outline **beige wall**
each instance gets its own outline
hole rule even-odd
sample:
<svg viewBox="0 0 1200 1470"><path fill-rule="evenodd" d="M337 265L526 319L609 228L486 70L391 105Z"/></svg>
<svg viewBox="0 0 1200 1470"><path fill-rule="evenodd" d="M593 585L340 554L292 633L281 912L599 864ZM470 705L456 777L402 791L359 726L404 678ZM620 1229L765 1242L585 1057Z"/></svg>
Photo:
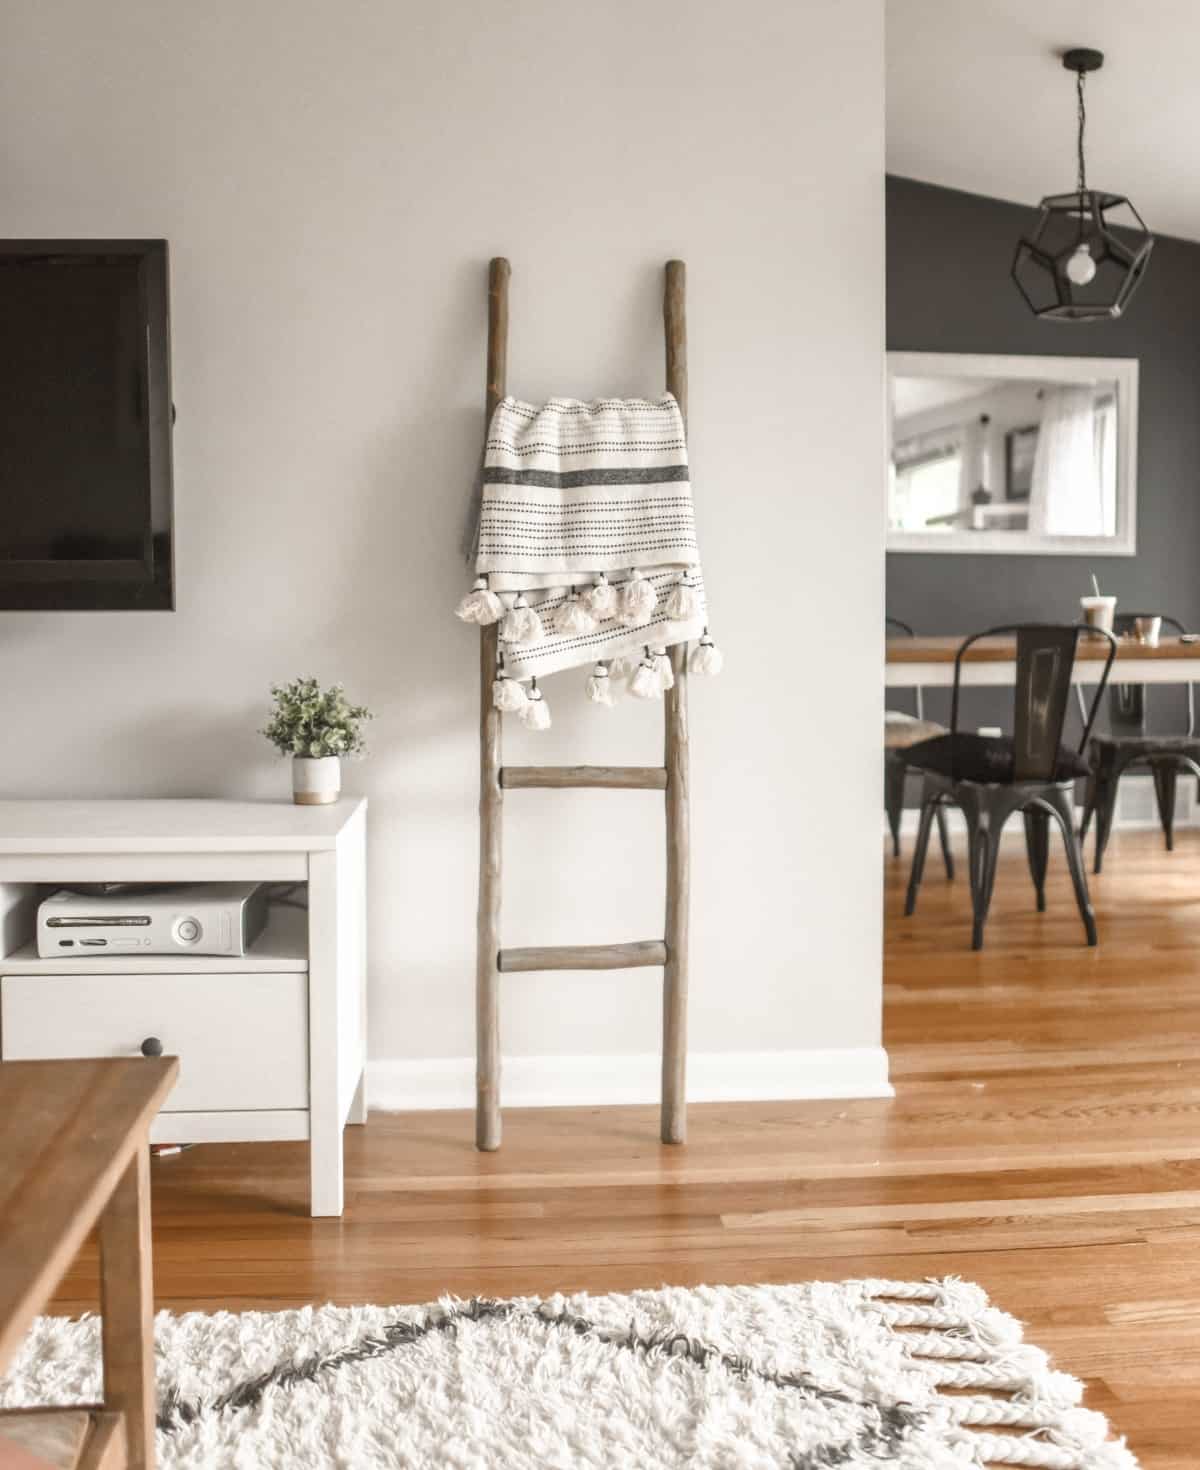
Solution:
<svg viewBox="0 0 1200 1470"><path fill-rule="evenodd" d="M371 1054L394 1059L467 1057L472 1045L476 638L449 615L464 581L456 549L481 435L485 260L502 252L514 261L510 388L524 397L657 392L661 387L660 262L680 254L690 266L692 455L706 577L726 674L694 685L695 903L692 1044L703 1055L875 1048L880 1028L879 741L882 584L883 0L752 0L744 4L353 3L8 0L0 65L0 189L11 236L166 236L172 246L179 606L173 615L0 615L0 660L9 693L2 735L10 794L281 794L288 778L256 734L269 681L311 670L376 707L370 762L349 771L349 788L371 796ZM651 938L661 928L661 817L652 795L530 793L509 799L506 943ZM505 1051L517 1056L649 1054L658 1045L657 973L513 977L505 983ZM547 683L556 723L549 737L511 734L511 759L654 762L662 723L653 708L592 709L570 674Z"/></svg>

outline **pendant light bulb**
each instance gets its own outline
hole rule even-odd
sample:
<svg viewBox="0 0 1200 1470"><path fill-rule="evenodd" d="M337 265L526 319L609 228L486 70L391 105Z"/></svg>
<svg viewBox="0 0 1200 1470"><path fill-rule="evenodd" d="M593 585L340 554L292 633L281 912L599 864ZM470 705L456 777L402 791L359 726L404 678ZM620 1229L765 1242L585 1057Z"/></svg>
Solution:
<svg viewBox="0 0 1200 1470"><path fill-rule="evenodd" d="M1083 242L1078 245L1067 262L1066 273L1071 282L1078 286L1085 286L1095 278L1097 267L1087 243Z"/></svg>

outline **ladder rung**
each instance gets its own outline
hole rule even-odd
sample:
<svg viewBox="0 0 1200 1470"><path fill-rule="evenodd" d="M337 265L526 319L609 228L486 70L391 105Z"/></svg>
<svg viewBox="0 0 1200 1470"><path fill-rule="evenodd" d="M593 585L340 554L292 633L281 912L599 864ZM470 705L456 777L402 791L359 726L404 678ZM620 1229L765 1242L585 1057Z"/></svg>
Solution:
<svg viewBox="0 0 1200 1470"><path fill-rule="evenodd" d="M547 766L505 766L500 770L500 785L506 789L539 788L605 788L666 790L667 774L665 767Z"/></svg>
<svg viewBox="0 0 1200 1470"><path fill-rule="evenodd" d="M501 972L619 969L665 965L667 957L666 943L662 941L643 941L623 944L531 947L499 950L498 967Z"/></svg>

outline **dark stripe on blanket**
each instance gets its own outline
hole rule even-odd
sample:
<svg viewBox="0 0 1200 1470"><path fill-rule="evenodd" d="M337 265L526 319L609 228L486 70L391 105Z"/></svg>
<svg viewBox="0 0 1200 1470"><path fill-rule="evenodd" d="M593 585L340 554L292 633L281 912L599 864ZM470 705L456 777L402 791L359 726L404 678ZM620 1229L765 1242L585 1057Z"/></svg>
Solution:
<svg viewBox="0 0 1200 1470"><path fill-rule="evenodd" d="M516 469L499 466L485 465L483 475L485 489L489 484L529 486L551 489L586 488L592 486L608 486L687 482L690 477L687 465L671 465L652 467L603 468L560 472L532 469Z"/></svg>
<svg viewBox="0 0 1200 1470"><path fill-rule="evenodd" d="M612 510L658 514L668 511L674 514L692 515L690 495L655 494L644 497L594 498L587 501L567 503L556 500L546 501L527 498L508 498L489 485L482 508L489 513L499 507L522 512L549 515L589 516ZM623 513L620 518L627 519Z"/></svg>
<svg viewBox="0 0 1200 1470"><path fill-rule="evenodd" d="M490 546L487 555L490 570L500 570L490 564L502 559L514 559L512 572L518 573L522 570L518 559L522 555L544 559L557 559L561 566L563 554L562 547L540 550L519 542L502 542ZM595 556L613 557L654 551L680 552L696 550L696 541L682 538L678 540L624 543L596 549ZM569 569L570 574L585 577L592 565L588 555L573 553L584 563L579 568ZM564 582L568 573L564 570Z"/></svg>
<svg viewBox="0 0 1200 1470"><path fill-rule="evenodd" d="M677 440L650 440L624 439L608 441L591 440L572 446L546 441L532 441L525 446L519 448L503 442L489 439L484 447L489 451L495 450L518 455L545 453L561 456L585 454L599 454L609 451L642 450L653 452L663 452L685 449L684 442Z"/></svg>

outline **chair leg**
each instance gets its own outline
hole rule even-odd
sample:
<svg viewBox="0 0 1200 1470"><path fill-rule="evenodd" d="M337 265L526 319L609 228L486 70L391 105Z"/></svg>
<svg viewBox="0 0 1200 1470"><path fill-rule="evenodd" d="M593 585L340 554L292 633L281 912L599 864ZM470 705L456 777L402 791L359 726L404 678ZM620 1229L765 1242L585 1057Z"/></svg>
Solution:
<svg viewBox="0 0 1200 1470"><path fill-rule="evenodd" d="M1120 775L1119 770L1114 770L1099 780L1097 793L1096 822L1096 832L1094 850L1094 873L1099 874L1102 869L1103 857L1110 837L1117 797Z"/></svg>
<svg viewBox="0 0 1200 1470"><path fill-rule="evenodd" d="M1030 870L1035 888L1038 913L1046 910L1044 885L1048 861L1049 833L1049 813L1043 808L1034 806L1025 809L1023 816L1027 852Z"/></svg>
<svg viewBox="0 0 1200 1470"><path fill-rule="evenodd" d="M946 807L939 801L935 814L947 880L953 880L955 876L955 867L951 849Z"/></svg>
<svg viewBox="0 0 1200 1470"><path fill-rule="evenodd" d="M1087 779L1083 814L1079 831L1081 845L1085 844L1091 821L1097 806L1097 798L1100 785L1100 775L1094 766Z"/></svg>
<svg viewBox="0 0 1200 1470"><path fill-rule="evenodd" d="M907 769L903 761L893 754L888 754L885 758L884 770L885 780L885 810L892 841L892 857L900 857L900 826Z"/></svg>
<svg viewBox="0 0 1200 1470"><path fill-rule="evenodd" d="M1069 867L1080 913L1084 923L1088 946L1097 946L1098 939L1094 913L1090 899L1081 844L1074 828L1073 802L1069 792L1056 789L1046 795L1050 809L1062 832Z"/></svg>
<svg viewBox="0 0 1200 1470"><path fill-rule="evenodd" d="M972 950L980 950L983 946L983 935L994 887L999 850L1001 827L989 820L986 825L980 824L976 832L973 857L973 886L972 893L973 907Z"/></svg>
<svg viewBox="0 0 1200 1470"><path fill-rule="evenodd" d="M1165 840L1166 850L1173 851L1174 845L1173 828L1174 824L1177 778L1177 769L1173 762L1165 761L1155 761L1152 767L1156 801Z"/></svg>
<svg viewBox="0 0 1200 1470"><path fill-rule="evenodd" d="M905 916L911 916L915 910L918 891L922 878L931 828L933 824L935 811L938 805L938 798L927 794L923 790L918 831L913 856L905 907Z"/></svg>
<svg viewBox="0 0 1200 1470"><path fill-rule="evenodd" d="M984 945L984 928L991 905L991 892L996 884L996 864L1000 854L1000 834L1009 815L1009 796L996 791L980 791L967 785L960 796L959 804L966 819L969 861L971 865L971 907L972 913L971 950L981 950Z"/></svg>

